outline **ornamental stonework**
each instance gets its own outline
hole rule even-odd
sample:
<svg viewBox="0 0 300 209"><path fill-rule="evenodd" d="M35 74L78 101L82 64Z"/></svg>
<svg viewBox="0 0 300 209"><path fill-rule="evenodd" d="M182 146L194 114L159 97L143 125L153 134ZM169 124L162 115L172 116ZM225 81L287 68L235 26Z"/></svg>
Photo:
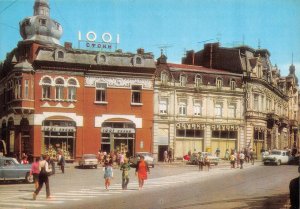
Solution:
<svg viewBox="0 0 300 209"><path fill-rule="evenodd" d="M151 80L144 79L138 78L140 79L129 78L125 78L119 77L115 78L101 77L92 77L88 76L86 77L85 78L85 86L88 87L95 87L96 85L96 83L106 83L108 87L115 88L131 88L132 85L142 85L142 88L145 89L153 89L153 84Z"/></svg>

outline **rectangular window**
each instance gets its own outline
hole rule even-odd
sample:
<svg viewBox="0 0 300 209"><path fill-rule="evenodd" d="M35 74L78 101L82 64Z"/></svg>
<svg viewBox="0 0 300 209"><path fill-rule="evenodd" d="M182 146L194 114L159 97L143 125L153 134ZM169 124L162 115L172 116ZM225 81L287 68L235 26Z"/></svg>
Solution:
<svg viewBox="0 0 300 209"><path fill-rule="evenodd" d="M28 99L29 97L29 80L25 80L25 85L24 94L24 98Z"/></svg>
<svg viewBox="0 0 300 209"><path fill-rule="evenodd" d="M204 130L200 130L188 129L177 129L176 132L176 136L178 137L182 137L197 138L204 138Z"/></svg>
<svg viewBox="0 0 300 209"><path fill-rule="evenodd" d="M222 117L222 104L220 103L216 103L215 106L215 117Z"/></svg>
<svg viewBox="0 0 300 209"><path fill-rule="evenodd" d="M76 87L73 86L69 86L68 89L68 100L73 100L71 101L76 100Z"/></svg>
<svg viewBox="0 0 300 209"><path fill-rule="evenodd" d="M51 86L45 85L43 85L42 88L42 98L45 99L50 99L50 90Z"/></svg>
<svg viewBox="0 0 300 209"><path fill-rule="evenodd" d="M105 83L96 83L96 102L106 102L106 94L107 84Z"/></svg>
<svg viewBox="0 0 300 209"><path fill-rule="evenodd" d="M168 100L166 98L162 98L160 101L159 106L159 113L162 114L167 114Z"/></svg>
<svg viewBox="0 0 300 209"><path fill-rule="evenodd" d="M228 109L228 117L232 118L236 118L236 105L234 104L229 104Z"/></svg>
<svg viewBox="0 0 300 209"><path fill-rule="evenodd" d="M194 116L201 116L202 110L201 112L202 108L201 101L199 100L195 100L194 103Z"/></svg>
<svg viewBox="0 0 300 209"><path fill-rule="evenodd" d="M141 103L141 93L142 87L139 85L133 85L132 88L132 95L131 99L132 97L131 102L134 103Z"/></svg>
<svg viewBox="0 0 300 209"><path fill-rule="evenodd" d="M46 26L46 19L40 19L39 21L41 26Z"/></svg>
<svg viewBox="0 0 300 209"><path fill-rule="evenodd" d="M56 86L56 99L60 100L64 99L64 97L63 93L64 87L62 86Z"/></svg>
<svg viewBox="0 0 300 209"><path fill-rule="evenodd" d="M179 101L179 115L186 115L187 112L186 111L187 107L186 102L186 100L183 100L183 99Z"/></svg>
<svg viewBox="0 0 300 209"><path fill-rule="evenodd" d="M22 80L17 80L15 83L15 98L18 99L22 98Z"/></svg>
<svg viewBox="0 0 300 209"><path fill-rule="evenodd" d="M253 98L254 96L253 105L253 109L256 111L260 110L259 109L259 95L258 94L254 94Z"/></svg>

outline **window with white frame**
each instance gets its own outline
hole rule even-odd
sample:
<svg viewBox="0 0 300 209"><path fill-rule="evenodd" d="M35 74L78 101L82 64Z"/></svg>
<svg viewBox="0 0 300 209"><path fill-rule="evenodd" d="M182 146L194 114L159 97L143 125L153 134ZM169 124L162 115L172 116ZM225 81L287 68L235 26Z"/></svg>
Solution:
<svg viewBox="0 0 300 209"><path fill-rule="evenodd" d="M181 87L185 87L187 82L187 78L186 75L180 75L180 85Z"/></svg>
<svg viewBox="0 0 300 209"><path fill-rule="evenodd" d="M201 109L202 111L202 105L201 100L194 100L194 116L201 116L202 112Z"/></svg>
<svg viewBox="0 0 300 209"><path fill-rule="evenodd" d="M228 117L231 118L236 118L236 104L232 103L228 105Z"/></svg>
<svg viewBox="0 0 300 209"><path fill-rule="evenodd" d="M253 97L253 108L255 111L259 111L259 94L254 94Z"/></svg>
<svg viewBox="0 0 300 209"><path fill-rule="evenodd" d="M49 77L45 77L44 79L43 77L42 84L42 98L45 99L50 99L51 95L51 79Z"/></svg>
<svg viewBox="0 0 300 209"><path fill-rule="evenodd" d="M24 98L28 99L29 97L29 80L25 80L24 91Z"/></svg>
<svg viewBox="0 0 300 209"><path fill-rule="evenodd" d="M267 98L266 103L266 107L267 111L270 111L271 109L271 99L269 98Z"/></svg>
<svg viewBox="0 0 300 209"><path fill-rule="evenodd" d="M107 83L96 83L96 102L102 103L100 102L106 102L107 100L106 92L107 88Z"/></svg>
<svg viewBox="0 0 300 209"><path fill-rule="evenodd" d="M201 74L200 76L199 74L195 76L195 87L200 87L202 83L202 81Z"/></svg>
<svg viewBox="0 0 300 209"><path fill-rule="evenodd" d="M134 103L139 104L137 103L141 103L141 94L142 86L138 85L133 85L132 88L131 102Z"/></svg>
<svg viewBox="0 0 300 209"><path fill-rule="evenodd" d="M166 83L167 85L168 80L168 76L166 72L161 72L161 83L165 85Z"/></svg>
<svg viewBox="0 0 300 209"><path fill-rule="evenodd" d="M221 78L217 78L216 81L216 86L219 90L222 86L222 79Z"/></svg>
<svg viewBox="0 0 300 209"><path fill-rule="evenodd" d="M216 104L215 102L215 117L222 117L222 112L223 104L221 102L217 102Z"/></svg>
<svg viewBox="0 0 300 209"><path fill-rule="evenodd" d="M231 90L235 90L236 88L236 81L233 79L231 79L230 82L230 88Z"/></svg>
<svg viewBox="0 0 300 209"><path fill-rule="evenodd" d="M18 99L22 98L22 80L20 79L18 80L16 80L15 83L15 99Z"/></svg>
<svg viewBox="0 0 300 209"><path fill-rule="evenodd" d="M57 100L61 100L64 99L64 80L62 78L58 78L57 80L56 78L55 84L55 88L56 92L55 93L55 97Z"/></svg>
<svg viewBox="0 0 300 209"><path fill-rule="evenodd" d="M182 116L187 114L187 104L185 99L180 99L179 102L179 115L183 115Z"/></svg>
<svg viewBox="0 0 300 209"><path fill-rule="evenodd" d="M161 98L159 102L159 113L162 114L167 114L168 112L168 99L166 98Z"/></svg>
<svg viewBox="0 0 300 209"><path fill-rule="evenodd" d="M72 79L71 78L68 82L68 100L74 101L75 99L76 101L76 88L77 84L76 80Z"/></svg>

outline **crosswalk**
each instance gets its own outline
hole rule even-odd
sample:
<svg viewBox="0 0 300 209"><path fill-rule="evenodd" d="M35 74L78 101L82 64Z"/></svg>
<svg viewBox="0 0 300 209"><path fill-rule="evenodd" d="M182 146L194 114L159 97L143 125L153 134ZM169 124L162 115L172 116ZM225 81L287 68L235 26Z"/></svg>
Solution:
<svg viewBox="0 0 300 209"><path fill-rule="evenodd" d="M3 189L1 187L0 194L1 199L0 204L0 209L25 209L49 207L54 208L59 208L59 204L72 201L79 201L90 198L94 198L103 196L120 195L131 193L140 192L138 189L138 183L136 178L132 178L128 186L128 190L122 190L120 182L110 186L109 191L105 190L104 186L98 186L76 190L63 191L51 193L51 199L47 200L45 196L45 189L41 190L40 194L37 196L37 200L32 200L32 192L28 191L20 193L17 192L11 188ZM200 181L203 177L216 175L223 171L221 170L217 172L204 172L206 171L199 172L195 171L177 175L149 179L145 181L143 191L148 191L155 190L161 188L166 189L179 186L196 180Z"/></svg>

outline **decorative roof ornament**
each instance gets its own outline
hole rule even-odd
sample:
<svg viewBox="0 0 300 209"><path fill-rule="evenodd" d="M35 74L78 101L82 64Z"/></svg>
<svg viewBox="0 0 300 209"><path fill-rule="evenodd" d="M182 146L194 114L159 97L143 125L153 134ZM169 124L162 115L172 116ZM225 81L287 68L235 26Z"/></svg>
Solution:
<svg viewBox="0 0 300 209"><path fill-rule="evenodd" d="M34 41L46 44L56 44L60 45L59 40L63 32L62 26L57 22L51 19L50 17L50 13L49 0L35 0L34 7L34 11L33 16L29 17L27 17L19 23L20 27L20 33L23 39L23 41Z"/></svg>

